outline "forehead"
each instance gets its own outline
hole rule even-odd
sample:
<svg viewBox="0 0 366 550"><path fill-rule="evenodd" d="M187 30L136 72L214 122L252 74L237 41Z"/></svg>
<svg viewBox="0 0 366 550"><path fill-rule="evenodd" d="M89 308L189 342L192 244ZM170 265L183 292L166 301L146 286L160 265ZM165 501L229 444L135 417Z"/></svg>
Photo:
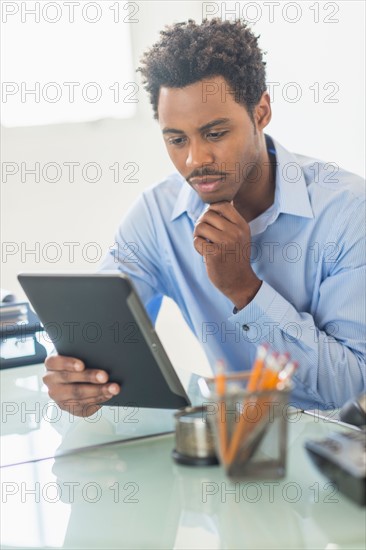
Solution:
<svg viewBox="0 0 366 550"><path fill-rule="evenodd" d="M182 88L177 88L161 87L159 95L158 110L159 122L161 129L168 127L180 128L188 126L199 127L212 120L221 118L240 119L246 114L246 110L244 106L235 102L231 88L223 77L208 78Z"/></svg>

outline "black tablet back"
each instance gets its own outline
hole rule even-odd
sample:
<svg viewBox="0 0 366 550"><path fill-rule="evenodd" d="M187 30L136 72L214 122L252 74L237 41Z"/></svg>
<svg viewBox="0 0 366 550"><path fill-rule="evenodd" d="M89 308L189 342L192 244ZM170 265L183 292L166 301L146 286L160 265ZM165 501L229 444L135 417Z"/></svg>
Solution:
<svg viewBox="0 0 366 550"><path fill-rule="evenodd" d="M175 409L191 404L136 293L130 280L125 275L113 273L99 273L97 274L19 274L18 279L59 354L81 359L88 368L98 368L109 372L110 381L121 384L121 393L108 401L104 405L112 405Z"/></svg>

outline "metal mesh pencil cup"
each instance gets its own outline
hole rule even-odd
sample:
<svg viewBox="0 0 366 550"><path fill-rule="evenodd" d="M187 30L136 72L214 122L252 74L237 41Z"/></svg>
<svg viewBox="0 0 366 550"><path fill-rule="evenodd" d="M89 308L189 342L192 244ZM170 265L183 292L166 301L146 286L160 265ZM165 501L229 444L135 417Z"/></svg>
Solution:
<svg viewBox="0 0 366 550"><path fill-rule="evenodd" d="M207 400L205 404L207 408L207 419L211 426L214 436L216 451L221 463L225 468L227 476L232 480L251 479L279 479L284 477L286 472L288 400L292 385L280 390L268 390L248 392L246 388L251 373L227 374L225 392L221 397L217 392L214 379L206 379L206 389L203 393Z"/></svg>

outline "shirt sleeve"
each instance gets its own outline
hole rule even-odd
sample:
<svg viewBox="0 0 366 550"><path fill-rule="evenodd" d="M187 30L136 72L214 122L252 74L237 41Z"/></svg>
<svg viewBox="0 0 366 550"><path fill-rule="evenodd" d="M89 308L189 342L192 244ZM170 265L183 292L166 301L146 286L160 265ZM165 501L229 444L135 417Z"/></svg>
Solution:
<svg viewBox="0 0 366 550"><path fill-rule="evenodd" d="M153 324L155 324L165 290L159 263L161 256L158 249L158 239L146 195L142 194L127 212L120 225L115 236L115 242L110 248L100 267L100 271L116 271L121 272L129 276L133 283L139 296L147 311Z"/></svg>
<svg viewBox="0 0 366 550"><path fill-rule="evenodd" d="M299 366L294 377L295 385L305 391L311 399L318 403L320 408L338 408L349 398L365 391L366 385L366 331L365 290L366 286L365 251L365 203L358 200L356 206L344 216L342 224L337 231L335 242L338 246L338 255L319 287L319 297L316 309L313 313L297 311L295 307L273 288L264 281L255 298L244 308L229 318L230 322L241 324L244 340L257 344L265 343L278 352L289 352L294 360L298 360Z"/></svg>

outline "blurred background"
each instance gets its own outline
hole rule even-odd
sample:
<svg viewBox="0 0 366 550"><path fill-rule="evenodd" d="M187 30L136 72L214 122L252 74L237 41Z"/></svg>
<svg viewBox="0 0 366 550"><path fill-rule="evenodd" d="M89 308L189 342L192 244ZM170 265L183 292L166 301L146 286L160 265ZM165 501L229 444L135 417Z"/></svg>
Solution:
<svg viewBox="0 0 366 550"><path fill-rule="evenodd" d="M2 146L1 221L2 254L1 287L14 291L19 299L25 298L15 276L22 271L95 271L114 240L114 235L120 220L134 199L148 186L158 181L174 170L166 152L159 128L136 70L143 52L154 43L165 25L189 19L200 21L205 17L243 18L250 22L266 55L268 88L272 99L273 118L267 132L292 151L317 157L364 176L364 19L365 3L360 1L324 2L202 2L158 1L132 2L108 1L80 2L2 2L1 75ZM178 370L208 373L208 365L202 351L188 330L174 303L165 299L158 319L157 330Z"/></svg>

